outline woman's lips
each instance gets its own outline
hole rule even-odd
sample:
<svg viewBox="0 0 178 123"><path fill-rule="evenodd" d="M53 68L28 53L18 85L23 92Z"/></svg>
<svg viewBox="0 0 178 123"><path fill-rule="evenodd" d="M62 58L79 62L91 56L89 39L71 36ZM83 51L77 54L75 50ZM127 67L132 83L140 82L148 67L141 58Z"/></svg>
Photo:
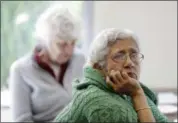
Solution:
<svg viewBox="0 0 178 123"><path fill-rule="evenodd" d="M137 79L137 75L136 74L132 72L129 72L127 73L129 77L136 79Z"/></svg>

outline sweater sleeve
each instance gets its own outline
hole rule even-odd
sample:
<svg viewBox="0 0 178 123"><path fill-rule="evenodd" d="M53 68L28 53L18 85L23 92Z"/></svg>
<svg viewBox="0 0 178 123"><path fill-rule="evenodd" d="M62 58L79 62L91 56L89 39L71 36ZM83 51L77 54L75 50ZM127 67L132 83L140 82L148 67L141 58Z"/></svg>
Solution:
<svg viewBox="0 0 178 123"><path fill-rule="evenodd" d="M93 112L88 116L87 117L88 121L91 122L121 122L120 114L115 112L117 110L114 111L113 108L107 107L108 108L103 108L95 110L93 110ZM116 117L114 113L114 112L118 115Z"/></svg>
<svg viewBox="0 0 178 123"><path fill-rule="evenodd" d="M160 122L165 123L163 122L168 122L168 118L162 113L160 112L157 106L158 104L158 100L156 94L148 88L148 87L141 83L141 85L147 97L148 104L150 105L152 112L155 118L156 122Z"/></svg>
<svg viewBox="0 0 178 123"><path fill-rule="evenodd" d="M20 122L29 121L33 121L32 116L31 104L30 93L30 89L29 87L23 79L20 73L19 68L20 70L20 65L16 63L15 63L11 66L10 71L10 81L9 85L10 89L10 94L12 103L11 104L12 118L13 122Z"/></svg>
<svg viewBox="0 0 178 123"><path fill-rule="evenodd" d="M137 114L133 112L126 107L122 107L122 105L117 102L114 102L114 100L110 100L105 97L99 97L101 98L96 99L98 98L91 99L93 100L85 105L84 114L88 121L91 122L137 122L138 120L136 115Z"/></svg>
<svg viewBox="0 0 178 123"><path fill-rule="evenodd" d="M153 101L148 98L147 99L149 104L151 108L153 115L155 118L156 122L166 123L169 122L167 117L162 113L161 113L155 103L153 103Z"/></svg>
<svg viewBox="0 0 178 123"><path fill-rule="evenodd" d="M92 113L89 113L88 117L87 115L87 120L90 122L112 122L116 123L125 122L133 122L133 121L137 122L137 118L131 113L133 112L127 112L129 111L121 107L115 107L114 105L110 107L105 107L97 109L92 111Z"/></svg>

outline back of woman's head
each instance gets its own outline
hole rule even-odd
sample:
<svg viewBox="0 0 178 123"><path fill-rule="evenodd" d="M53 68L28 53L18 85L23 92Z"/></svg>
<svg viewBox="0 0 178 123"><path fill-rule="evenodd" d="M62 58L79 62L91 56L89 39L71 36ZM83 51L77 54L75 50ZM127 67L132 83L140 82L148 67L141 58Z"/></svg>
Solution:
<svg viewBox="0 0 178 123"><path fill-rule="evenodd" d="M64 7L60 5L54 5L56 6L52 6L42 13L39 17L36 23L35 37L41 43L47 46L49 45L49 42L54 41L61 41L59 40L68 41L72 41L77 40L80 34L79 23L78 19L75 16L67 7Z"/></svg>

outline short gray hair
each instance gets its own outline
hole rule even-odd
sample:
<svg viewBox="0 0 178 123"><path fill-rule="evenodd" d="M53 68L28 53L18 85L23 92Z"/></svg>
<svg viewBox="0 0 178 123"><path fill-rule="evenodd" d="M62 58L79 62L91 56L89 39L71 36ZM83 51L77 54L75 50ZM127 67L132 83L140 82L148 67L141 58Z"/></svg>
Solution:
<svg viewBox="0 0 178 123"><path fill-rule="evenodd" d="M79 18L76 18L75 15L70 12L68 8L60 6L61 5L56 5L48 8L45 12L41 14L36 23L35 38L43 44L47 46L48 46L51 41L57 40L72 41L77 40L80 35L80 27Z"/></svg>
<svg viewBox="0 0 178 123"><path fill-rule="evenodd" d="M138 48L139 48L138 39L136 35L131 31L127 29L121 30L114 28L108 28L110 29L106 29L99 33L91 44L88 58L87 59L87 64L94 65L95 63L99 63L97 64L101 66L99 67L104 67L106 63L105 59L107 55L109 50L109 46L115 43L116 43L117 40L131 39L137 43Z"/></svg>

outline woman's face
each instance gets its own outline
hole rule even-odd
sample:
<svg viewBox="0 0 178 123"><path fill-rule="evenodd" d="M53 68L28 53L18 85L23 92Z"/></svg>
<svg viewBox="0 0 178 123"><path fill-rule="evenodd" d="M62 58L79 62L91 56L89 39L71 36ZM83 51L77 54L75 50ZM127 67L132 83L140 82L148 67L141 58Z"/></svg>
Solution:
<svg viewBox="0 0 178 123"><path fill-rule="evenodd" d="M112 69L113 70L120 71L124 71L131 77L138 80L140 75L140 62L144 55L140 54L138 46L135 42L130 39L127 40L119 40L114 44L110 47L109 54L107 55L106 64L106 68L108 73L110 73Z"/></svg>
<svg viewBox="0 0 178 123"><path fill-rule="evenodd" d="M75 41L68 42L64 41L55 41L51 43L48 50L50 59L52 63L57 64L62 64L67 62L72 56L75 43Z"/></svg>

